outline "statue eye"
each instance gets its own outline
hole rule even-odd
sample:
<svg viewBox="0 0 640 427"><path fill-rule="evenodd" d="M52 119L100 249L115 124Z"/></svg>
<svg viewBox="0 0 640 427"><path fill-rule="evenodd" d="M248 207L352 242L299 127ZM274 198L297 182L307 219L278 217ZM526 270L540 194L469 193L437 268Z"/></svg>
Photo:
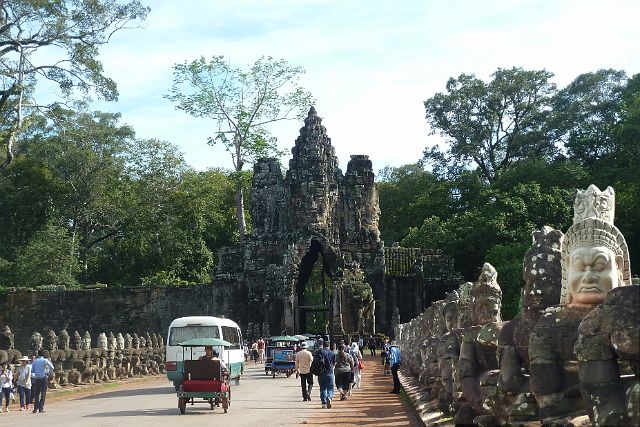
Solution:
<svg viewBox="0 0 640 427"><path fill-rule="evenodd" d="M581 271L581 272L586 270L586 267L584 263L580 260L581 261L577 261L574 263L576 271Z"/></svg>

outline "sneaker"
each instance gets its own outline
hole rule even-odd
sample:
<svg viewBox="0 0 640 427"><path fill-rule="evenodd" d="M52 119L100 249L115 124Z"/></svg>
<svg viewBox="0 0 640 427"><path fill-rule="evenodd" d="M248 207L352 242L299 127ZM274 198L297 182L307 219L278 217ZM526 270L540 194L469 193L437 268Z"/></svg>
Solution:
<svg viewBox="0 0 640 427"><path fill-rule="evenodd" d="M331 399L327 399L327 403L326 405L327 409L331 409L332 405Z"/></svg>
<svg viewBox="0 0 640 427"><path fill-rule="evenodd" d="M9 408L7 407L6 406L5 410L7 413L10 412Z"/></svg>
<svg viewBox="0 0 640 427"><path fill-rule="evenodd" d="M19 411L25 411L25 408L24 407L20 407Z"/></svg>
<svg viewBox="0 0 640 427"><path fill-rule="evenodd" d="M36 412L37 414L37 409L35 409L31 412L35 414Z"/></svg>
<svg viewBox="0 0 640 427"><path fill-rule="evenodd" d="M327 405L326 404L322 404L322 409L327 409Z"/></svg>

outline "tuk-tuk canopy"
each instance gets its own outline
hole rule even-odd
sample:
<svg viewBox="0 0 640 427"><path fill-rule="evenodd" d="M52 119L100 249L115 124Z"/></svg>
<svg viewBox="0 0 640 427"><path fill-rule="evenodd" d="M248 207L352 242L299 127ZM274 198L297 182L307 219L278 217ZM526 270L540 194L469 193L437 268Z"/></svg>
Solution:
<svg viewBox="0 0 640 427"><path fill-rule="evenodd" d="M297 342L301 341L297 338L292 336L284 335L286 336L275 336L267 338L268 341L277 342Z"/></svg>
<svg viewBox="0 0 640 427"><path fill-rule="evenodd" d="M232 344L224 340L216 338L193 338L195 339L190 339L183 342L178 345L185 347L196 347L217 346L228 347L232 346Z"/></svg>

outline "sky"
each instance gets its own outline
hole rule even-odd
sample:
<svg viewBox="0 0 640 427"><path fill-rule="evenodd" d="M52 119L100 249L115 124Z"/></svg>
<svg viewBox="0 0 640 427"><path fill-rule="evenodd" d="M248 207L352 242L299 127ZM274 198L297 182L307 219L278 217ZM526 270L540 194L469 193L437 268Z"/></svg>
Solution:
<svg viewBox="0 0 640 427"><path fill-rule="evenodd" d="M604 68L623 69L630 75L640 72L640 53L637 20L640 15L640 1L634 0L439 0L337 0L333 1L303 0L140 0L152 9L142 28L118 32L100 54L105 73L117 82L120 94L118 103L97 103L93 108L122 113L122 122L133 126L138 137L166 140L180 147L190 165L199 170L215 167L231 168L231 158L221 147L206 145L207 138L214 135L215 124L211 119L191 117L163 97L171 86L173 64L221 54L235 67L245 68L263 55L285 60L307 70L300 83L316 98L315 107L322 119L344 171L351 154L369 154L375 169L418 162L425 147L442 142L438 135L431 135L425 119L424 101L445 89L446 80L464 73L473 74L486 81L499 68L547 69L555 74L553 81L561 88L581 74ZM280 148L290 153L302 123L295 120L280 123L271 128ZM281 159L286 167L290 156Z"/></svg>

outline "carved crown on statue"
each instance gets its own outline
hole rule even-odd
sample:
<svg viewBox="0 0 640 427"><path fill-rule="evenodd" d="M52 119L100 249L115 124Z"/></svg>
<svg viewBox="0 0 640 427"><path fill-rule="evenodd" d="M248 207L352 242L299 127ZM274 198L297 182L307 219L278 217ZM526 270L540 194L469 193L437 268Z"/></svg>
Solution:
<svg viewBox="0 0 640 427"><path fill-rule="evenodd" d="M598 268L597 263L588 257L598 257L598 254L593 252L593 248L604 248L601 252L611 251L611 255L615 258L613 264L617 277L614 277L612 287L631 285L631 275L628 248L624 237L614 224L615 194L613 188L609 187L604 191L600 191L598 187L592 184L584 191L577 190L575 198L573 224L566 232L561 244L562 262L562 286L560 303L564 305L570 304L572 300L572 291L570 281L571 270L581 271L585 274L590 274ZM585 257L590 265L585 266L581 257ZM606 258L607 254L603 252L602 257ZM585 253L586 249L593 253ZM590 291L587 287L585 292Z"/></svg>

